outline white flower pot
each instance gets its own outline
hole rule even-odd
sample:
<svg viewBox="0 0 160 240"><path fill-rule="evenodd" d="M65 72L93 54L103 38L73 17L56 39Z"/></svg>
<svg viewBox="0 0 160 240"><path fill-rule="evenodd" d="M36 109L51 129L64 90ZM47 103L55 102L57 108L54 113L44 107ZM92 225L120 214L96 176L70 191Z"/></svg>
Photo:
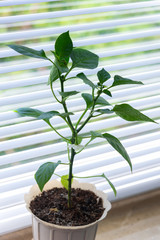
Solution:
<svg viewBox="0 0 160 240"><path fill-rule="evenodd" d="M103 199L103 206L105 209L103 214L100 219L90 224L82 226L63 226L52 224L46 222L41 220L34 215L29 208L30 203L35 197L41 193L37 185L32 186L28 194L25 195L25 200L27 209L32 213L32 217L33 227L32 225L33 233L33 240L93 240L95 239L98 223L100 221L106 217L108 211L110 210L111 206L110 202L107 199L107 195L103 192L96 189L94 185L86 183L78 183L80 182L74 180L72 186L74 188L80 188L85 190L89 190L95 193L95 194ZM57 180L53 180L48 182L45 186L44 190L48 190L55 187L62 187L61 183Z"/></svg>

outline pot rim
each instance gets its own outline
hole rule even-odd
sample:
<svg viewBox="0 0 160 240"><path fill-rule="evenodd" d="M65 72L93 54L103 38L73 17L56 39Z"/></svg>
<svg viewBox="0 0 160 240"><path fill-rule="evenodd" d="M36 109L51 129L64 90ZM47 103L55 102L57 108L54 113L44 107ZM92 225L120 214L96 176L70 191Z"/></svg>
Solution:
<svg viewBox="0 0 160 240"><path fill-rule="evenodd" d="M37 219L38 221L42 223L46 226L50 227L54 227L60 229L70 229L75 230L87 228L98 223L98 222L102 220L106 217L108 212L111 208L111 203L108 201L107 196L104 192L96 189L95 185L94 185L90 183L78 182L77 180L73 180L72 187L73 188L80 188L85 190L89 190L93 192L98 196L102 198L103 202L103 206L105 209L101 217L97 220L96 221L86 225L78 226L67 226L52 224L44 221L40 219L35 215L32 212L29 207L30 203L37 195L41 194L41 192L37 184L32 186L30 189L29 193L25 194L24 198L26 205L27 210L31 213L33 217ZM44 191L49 190L55 187L59 187L57 188L63 187L60 181L56 180L51 180L45 185L44 190Z"/></svg>

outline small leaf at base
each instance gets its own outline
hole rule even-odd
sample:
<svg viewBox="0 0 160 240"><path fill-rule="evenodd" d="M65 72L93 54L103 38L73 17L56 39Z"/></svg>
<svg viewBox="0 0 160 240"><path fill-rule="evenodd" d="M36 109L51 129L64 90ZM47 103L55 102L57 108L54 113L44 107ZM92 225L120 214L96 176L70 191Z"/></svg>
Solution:
<svg viewBox="0 0 160 240"><path fill-rule="evenodd" d="M68 190L69 180L69 175L63 175L61 178L61 182L63 186L66 190ZM72 177L72 181L73 183L73 179Z"/></svg>

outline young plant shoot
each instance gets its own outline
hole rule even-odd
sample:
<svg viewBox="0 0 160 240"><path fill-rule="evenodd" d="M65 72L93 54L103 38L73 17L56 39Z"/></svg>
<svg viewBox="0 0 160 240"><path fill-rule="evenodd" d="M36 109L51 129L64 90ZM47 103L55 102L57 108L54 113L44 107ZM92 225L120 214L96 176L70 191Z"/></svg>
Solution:
<svg viewBox="0 0 160 240"><path fill-rule="evenodd" d="M53 174L60 177L62 185L68 190L68 206L71 207L71 198L72 182L73 178L78 178L78 176L73 175L73 168L75 156L85 149L86 146L97 138L102 138L114 148L128 163L132 171L132 164L129 156L120 141L114 136L107 132L103 133L96 132L94 131L86 132L85 137L88 141L85 145L81 145L84 135L81 134L81 130L85 127L90 120L99 116L102 115L115 114L128 121L132 121L155 122L153 120L128 104L124 103L112 106L105 98L106 94L110 99L112 96L111 89L119 85L130 84L143 84L142 82L133 80L116 75L114 77L114 81L109 87L107 82L111 77L109 73L103 68L97 72L97 83L93 83L82 71L81 69L94 69L98 67L99 57L90 51L83 49L73 47L73 43L68 31L61 34L57 39L55 43L55 50L51 51L53 55L53 59L48 58L43 49L39 51L26 47L18 45L8 45L13 49L19 53L30 57L43 59L52 63L49 79L49 83L53 96L58 103L62 106L63 112L60 112L54 109L46 113L34 108L20 108L15 111L21 116L28 116L44 120L50 127L54 131L59 135L61 139L67 143L68 159L68 163L64 163L60 161L56 162L48 162L41 165L35 174L36 181L41 191L43 190L44 186L50 179ZM70 97L81 93L78 91L65 91L65 84L68 80L73 81L75 77L83 81L90 89L90 93L82 93L81 96L85 104L85 108L76 123L71 117L74 113L69 111L66 103ZM50 120L56 116L62 118L63 120L68 126L70 130L70 136L64 136L52 125ZM64 176L60 176L55 173L56 168L62 164L68 165L68 173ZM116 189L104 173L100 175L90 176L86 176L86 178L100 177L105 179L109 184L113 190L116 196ZM80 72L75 76L71 78L69 75L71 71L76 69L80 67ZM55 81L59 81L60 89L59 93L57 94L54 87Z"/></svg>

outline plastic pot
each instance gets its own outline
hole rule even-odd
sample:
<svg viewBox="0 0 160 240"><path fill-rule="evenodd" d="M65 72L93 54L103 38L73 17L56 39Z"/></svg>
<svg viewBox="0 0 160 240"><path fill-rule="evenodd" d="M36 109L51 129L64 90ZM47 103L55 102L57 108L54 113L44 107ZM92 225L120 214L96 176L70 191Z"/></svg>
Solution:
<svg viewBox="0 0 160 240"><path fill-rule="evenodd" d="M95 193L95 194L103 199L103 206L105 209L103 214L100 219L90 224L82 226L62 226L48 223L38 218L33 214L29 208L30 203L35 197L41 193L37 185L32 186L28 194L25 195L25 200L27 209L31 212L32 216L32 222L33 240L95 240L96 232L97 232L98 222L102 220L106 217L108 211L110 210L111 206L110 202L107 200L107 196L104 192L97 190L93 184L83 183L78 183L80 182L74 180L72 186L74 188L80 188L85 190L89 190ZM62 187L61 183L57 180L53 180L48 182L45 186L44 191L56 187Z"/></svg>

